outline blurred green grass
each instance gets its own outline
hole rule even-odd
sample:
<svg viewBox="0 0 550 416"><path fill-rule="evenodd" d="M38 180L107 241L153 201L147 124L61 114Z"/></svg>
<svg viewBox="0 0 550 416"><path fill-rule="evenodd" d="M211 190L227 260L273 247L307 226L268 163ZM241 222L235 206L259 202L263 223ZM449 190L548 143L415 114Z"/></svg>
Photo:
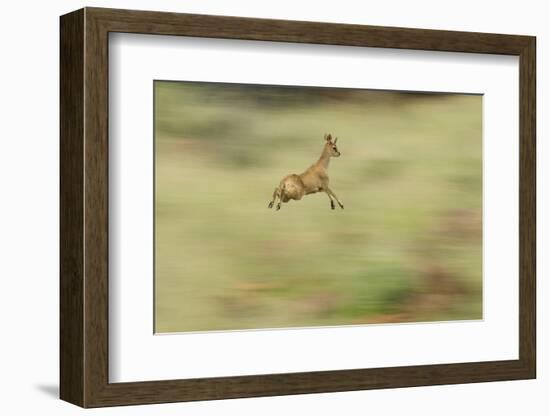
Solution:
<svg viewBox="0 0 550 416"><path fill-rule="evenodd" d="M482 315L482 151L482 96L468 95L395 93L391 92L236 85L156 81L155 86L156 209L155 332L170 332L374 323L480 319ZM336 134L342 157L332 160L329 170L331 187L345 204L345 211L331 211L326 194L316 194L283 205L279 212L266 208L274 188L287 173L299 173L317 160L322 149L324 133Z"/></svg>

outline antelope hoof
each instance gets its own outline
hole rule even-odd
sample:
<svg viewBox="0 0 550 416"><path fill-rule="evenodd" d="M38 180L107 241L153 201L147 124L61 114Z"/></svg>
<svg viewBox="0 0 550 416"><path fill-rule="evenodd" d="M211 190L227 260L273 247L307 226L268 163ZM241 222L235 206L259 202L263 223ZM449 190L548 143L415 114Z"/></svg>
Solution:
<svg viewBox="0 0 550 416"><path fill-rule="evenodd" d="M342 203L338 202L339 205L341 209L344 209L344 205Z"/></svg>
<svg viewBox="0 0 550 416"><path fill-rule="evenodd" d="M279 209L280 211L281 205L281 203L278 203L276 207L277 212Z"/></svg>
<svg viewBox="0 0 550 416"><path fill-rule="evenodd" d="M272 209L271 208L273 207L274 203L272 200L268 205L268 208Z"/></svg>
<svg viewBox="0 0 550 416"><path fill-rule="evenodd" d="M335 208L334 200L333 202L331 199L331 209L334 210Z"/></svg>

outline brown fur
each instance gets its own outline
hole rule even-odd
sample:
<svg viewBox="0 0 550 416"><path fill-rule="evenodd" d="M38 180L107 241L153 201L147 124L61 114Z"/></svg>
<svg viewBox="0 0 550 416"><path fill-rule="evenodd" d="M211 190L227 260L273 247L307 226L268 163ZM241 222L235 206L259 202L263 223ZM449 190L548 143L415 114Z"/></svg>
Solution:
<svg viewBox="0 0 550 416"><path fill-rule="evenodd" d="M279 210L281 206L281 202L285 203L291 200L300 200L303 196L319 192L324 192L328 195L332 209L335 208L335 200L343 210L343 204L329 187L329 179L328 172L329 162L331 157L339 157L340 153L336 147L337 137L333 142L331 134L325 135L325 143L320 157L316 163L312 165L301 174L291 174L284 177L280 182L279 186L275 189L271 200L268 207L272 208L278 198L279 200L275 208Z"/></svg>

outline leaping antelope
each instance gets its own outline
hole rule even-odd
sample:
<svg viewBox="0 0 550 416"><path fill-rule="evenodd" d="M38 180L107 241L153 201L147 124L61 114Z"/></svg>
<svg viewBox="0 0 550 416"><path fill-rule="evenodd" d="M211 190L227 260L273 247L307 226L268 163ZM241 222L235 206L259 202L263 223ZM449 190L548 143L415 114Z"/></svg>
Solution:
<svg viewBox="0 0 550 416"><path fill-rule="evenodd" d="M318 161L301 174L291 174L283 178L278 187L274 190L272 198L267 208L272 208L278 197L279 201L276 206L276 210L281 209L281 202L285 203L292 199L295 200L300 200L303 196L319 192L325 192L329 197L331 209L335 209L334 199L343 210L343 204L329 187L328 165L331 157L339 157L340 153L336 147L337 137L333 142L331 134L325 134L325 143L320 157Z"/></svg>

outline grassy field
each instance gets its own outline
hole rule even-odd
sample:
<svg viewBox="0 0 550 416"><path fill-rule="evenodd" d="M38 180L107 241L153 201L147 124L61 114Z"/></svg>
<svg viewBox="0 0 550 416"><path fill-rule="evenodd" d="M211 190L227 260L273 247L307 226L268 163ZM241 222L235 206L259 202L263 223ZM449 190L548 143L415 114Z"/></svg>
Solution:
<svg viewBox="0 0 550 416"><path fill-rule="evenodd" d="M482 312L482 100L481 96L420 94L324 89L304 89L187 83L155 82L156 216L155 332L172 332L376 323L480 319ZM324 133L336 134L342 157L332 160L329 170L331 187L345 204L345 210L331 210L327 194L316 194L283 205L279 212L266 208L275 187L287 173L300 173L317 160L322 151Z"/></svg>

